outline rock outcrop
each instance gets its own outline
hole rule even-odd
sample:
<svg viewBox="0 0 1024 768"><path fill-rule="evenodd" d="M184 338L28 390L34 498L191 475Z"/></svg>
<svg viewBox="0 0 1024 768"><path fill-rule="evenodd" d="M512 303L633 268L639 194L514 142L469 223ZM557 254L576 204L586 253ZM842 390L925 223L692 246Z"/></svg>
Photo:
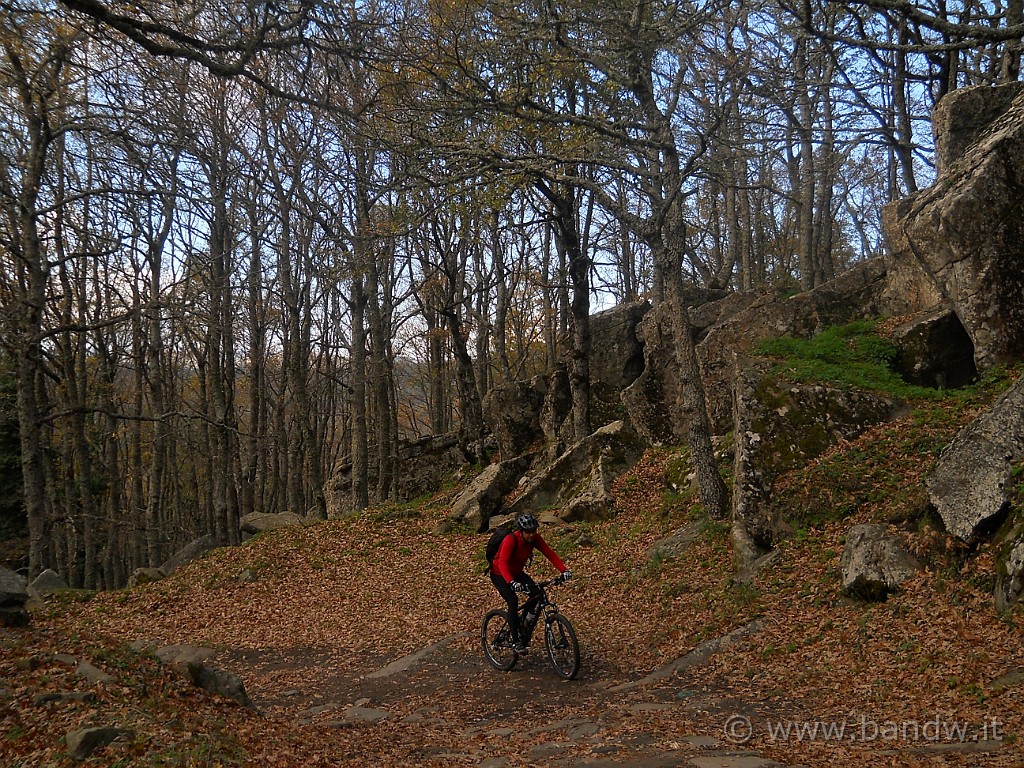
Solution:
<svg viewBox="0 0 1024 768"><path fill-rule="evenodd" d="M462 442L459 434L454 432L410 441L400 441L397 460L398 496L399 500L407 500L440 489L451 476L462 467L470 463L470 458L462 451ZM352 512L352 461L346 461L335 468L334 475L325 488L325 498L329 518L341 517ZM372 471L368 481L371 489L376 486L377 478Z"/></svg>
<svg viewBox="0 0 1024 768"><path fill-rule="evenodd" d="M524 457L518 457L506 461L490 465L473 480L453 503L451 518L467 525L479 533L487 530L490 519L501 507L505 496L514 489L528 466L528 460Z"/></svg>
<svg viewBox="0 0 1024 768"><path fill-rule="evenodd" d="M604 387L617 392L629 386L644 371L644 349L637 335L638 326L651 308L648 302L642 301L622 305L597 313L590 318L590 328L592 340L592 349L589 361L591 386Z"/></svg>
<svg viewBox="0 0 1024 768"><path fill-rule="evenodd" d="M643 438L653 444L684 442L687 425L680 415L676 405L679 399L679 371L675 361L668 304L662 303L647 314L637 329L637 336L643 345L644 368L641 375L622 391L621 398L632 425Z"/></svg>
<svg viewBox="0 0 1024 768"><path fill-rule="evenodd" d="M734 549L741 564L746 565L762 556L791 531L789 524L770 503L774 482L782 473L806 464L837 441L852 439L871 426L889 420L895 412L896 404L891 400L862 392L841 390L820 385L795 385L767 375L768 367L762 363L741 358L737 364L735 398L733 516L732 528Z"/></svg>
<svg viewBox="0 0 1024 768"><path fill-rule="evenodd" d="M29 598L27 580L19 574L6 568L0 568L0 627L16 627L28 624L30 618L25 606Z"/></svg>
<svg viewBox="0 0 1024 768"><path fill-rule="evenodd" d="M763 293L747 307L717 323L697 348L713 431L721 435L733 428L733 379L736 354L750 354L763 340L788 335L800 338L808 338L830 326L842 325L858 319L873 318L886 313L888 306L883 298L886 286L886 268L882 259L872 259L860 263L835 279L815 289L789 297L774 291Z"/></svg>
<svg viewBox="0 0 1024 768"><path fill-rule="evenodd" d="M1002 538L996 542L996 582L994 592L996 609L1004 612L1014 607L1024 595L1024 515L1019 515Z"/></svg>
<svg viewBox="0 0 1024 768"><path fill-rule="evenodd" d="M518 381L496 387L489 392L483 403L484 419L495 437L500 457L504 460L519 456L543 435L540 416L548 386L544 377L538 376L528 381Z"/></svg>
<svg viewBox="0 0 1024 768"><path fill-rule="evenodd" d="M984 86L953 91L941 100L935 109L934 126L940 175L931 187L887 206L882 213L883 228L891 250L887 259L892 275L889 297L905 302L910 311L949 300L973 343L976 364L980 371L1024 358L1024 198L1019 187L1024 176L1024 85L1016 83L995 88Z"/></svg>
<svg viewBox="0 0 1024 768"><path fill-rule="evenodd" d="M993 532L1009 502L1009 488L1013 471L1024 459L1024 380L1020 380L999 398L990 409L964 427L942 453L935 469L925 482L931 502L940 515L947 530L962 540L972 543Z"/></svg>
<svg viewBox="0 0 1024 768"><path fill-rule="evenodd" d="M255 513L242 517L240 521L240 529L244 539L268 531L291 526L301 525L306 522L306 518L293 512L284 512L280 513Z"/></svg>
<svg viewBox="0 0 1024 768"><path fill-rule="evenodd" d="M503 511L510 516L526 511L537 514L550 510L564 522L602 519L611 516L614 509L614 501L610 492L612 482L623 473L634 466L643 454L646 444L626 423L619 421L604 427L572 446L530 481L520 496Z"/></svg>

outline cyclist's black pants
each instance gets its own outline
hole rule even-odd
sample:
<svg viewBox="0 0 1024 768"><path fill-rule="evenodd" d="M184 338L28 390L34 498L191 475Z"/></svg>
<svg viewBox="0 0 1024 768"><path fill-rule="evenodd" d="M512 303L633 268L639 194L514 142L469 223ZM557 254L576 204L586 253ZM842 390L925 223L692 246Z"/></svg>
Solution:
<svg viewBox="0 0 1024 768"><path fill-rule="evenodd" d="M509 624L513 642L520 642L520 631L518 613L519 609L518 596L509 583L503 577L492 570L489 575L492 583L506 603L509 617ZM529 597L525 605L535 604L540 592L534 580L526 572L519 575L518 580L529 588Z"/></svg>

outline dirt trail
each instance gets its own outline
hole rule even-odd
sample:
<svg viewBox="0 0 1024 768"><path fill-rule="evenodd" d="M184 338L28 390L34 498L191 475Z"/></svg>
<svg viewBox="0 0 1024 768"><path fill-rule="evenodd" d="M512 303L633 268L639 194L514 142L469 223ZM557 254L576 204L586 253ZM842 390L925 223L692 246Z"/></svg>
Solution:
<svg viewBox="0 0 1024 768"><path fill-rule="evenodd" d="M314 649L283 654L271 651L221 652L211 662L236 670L243 670L249 695L268 716L291 719L308 728L335 728L347 734L391 727L393 745L415 762L499 767L525 764L537 766L643 766L669 765L729 768L765 768L783 765L721 738L721 723L730 715L758 718L757 708L741 700L685 687L685 680L667 676L655 685L622 686L638 676L586 655L579 677L571 682L560 679L550 667L542 648L535 648L509 673L495 671L486 664L475 637L460 635L397 660L366 656L340 664L336 650ZM709 723L717 723L718 737L707 733ZM365 758L372 761L369 739Z"/></svg>
<svg viewBox="0 0 1024 768"><path fill-rule="evenodd" d="M509 673L494 671L485 662L476 638L467 632L395 660L318 648L281 654L273 651L220 652L213 662L243 672L250 695L267 716L292 721L299 727L319 731L335 729L347 760L378 763L383 743L400 764L479 766L497 768L528 765L564 768L646 768L669 765L690 768L778 768L816 764L814 748L753 748L746 737L763 731L767 722L784 718L788 703L754 701L703 681L701 666L703 654L666 665L661 674L639 676L586 653L578 680L564 681L556 676L541 648L536 648ZM899 751L883 743L863 765L1007 765L1004 744L912 744Z"/></svg>

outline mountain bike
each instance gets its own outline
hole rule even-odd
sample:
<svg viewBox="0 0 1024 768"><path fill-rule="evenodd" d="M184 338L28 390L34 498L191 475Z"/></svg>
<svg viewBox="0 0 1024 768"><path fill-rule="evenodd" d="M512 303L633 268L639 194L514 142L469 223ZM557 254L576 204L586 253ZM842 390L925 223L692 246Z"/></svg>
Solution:
<svg viewBox="0 0 1024 768"><path fill-rule="evenodd" d="M551 664L559 676L568 680L574 679L580 670L580 654L578 640L573 626L549 597L547 591L549 587L563 583L560 577L538 583L539 593L532 606L527 600L520 607L518 613L522 640L528 645L538 624L543 616L545 648ZM484 653L491 666L502 671L510 671L515 667L522 653L516 650L513 643L506 610L494 609L487 613L482 623L481 637ZM532 611L527 613L528 604Z"/></svg>

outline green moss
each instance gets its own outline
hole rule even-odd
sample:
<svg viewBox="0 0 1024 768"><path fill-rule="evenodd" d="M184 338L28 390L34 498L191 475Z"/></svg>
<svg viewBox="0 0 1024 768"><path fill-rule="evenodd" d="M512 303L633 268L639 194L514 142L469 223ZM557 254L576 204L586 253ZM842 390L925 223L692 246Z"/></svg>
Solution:
<svg viewBox="0 0 1024 768"><path fill-rule="evenodd" d="M688 478L693 469L689 449L684 449L677 454L666 460L663 471L663 477L666 485L681 492L690 486Z"/></svg>
<svg viewBox="0 0 1024 768"><path fill-rule="evenodd" d="M790 406L792 395L777 379L805 384L824 384L835 388L864 390L905 402L912 410L909 419L874 434L871 442L858 442L844 451L826 452L814 465L793 470L777 483L772 502L775 509L796 528L817 527L826 522L843 519L865 509L890 522L912 523L927 514L928 502L922 479L944 448L978 408L990 403L1016 379L1022 368L988 370L977 383L958 391L942 391L908 385L888 367L895 354L895 345L874 333L878 321L861 321L829 329L810 339L781 338L765 341L758 351L773 360L774 366L759 384L755 395L764 406L764 423L751 425L754 430L781 434L777 444L776 466L800 467L800 455L817 455L824 438L821 414L812 408L790 410L783 419L793 420L781 429L773 414ZM823 410L834 408L834 404L822 403ZM798 417L791 415L797 411L805 411ZM1024 509L1024 487L1020 506Z"/></svg>
<svg viewBox="0 0 1024 768"><path fill-rule="evenodd" d="M991 401L1005 384L980 385L937 402L918 403L909 420L892 424L874 433L871 441L860 441L841 451L827 453L813 465L792 471L777 483L771 504L795 527L818 527L826 522L840 520L864 510L871 511L876 519L907 524L927 517L928 500L923 481L943 449L970 418L977 406Z"/></svg>
<svg viewBox="0 0 1024 768"><path fill-rule="evenodd" d="M942 391L907 384L890 366L898 351L894 343L877 335L875 331L878 320L861 320L846 325L828 328L810 339L799 339L787 336L761 342L756 353L775 360L771 378L781 377L797 383L826 383L839 387L865 390L904 400L935 399L943 397Z"/></svg>

